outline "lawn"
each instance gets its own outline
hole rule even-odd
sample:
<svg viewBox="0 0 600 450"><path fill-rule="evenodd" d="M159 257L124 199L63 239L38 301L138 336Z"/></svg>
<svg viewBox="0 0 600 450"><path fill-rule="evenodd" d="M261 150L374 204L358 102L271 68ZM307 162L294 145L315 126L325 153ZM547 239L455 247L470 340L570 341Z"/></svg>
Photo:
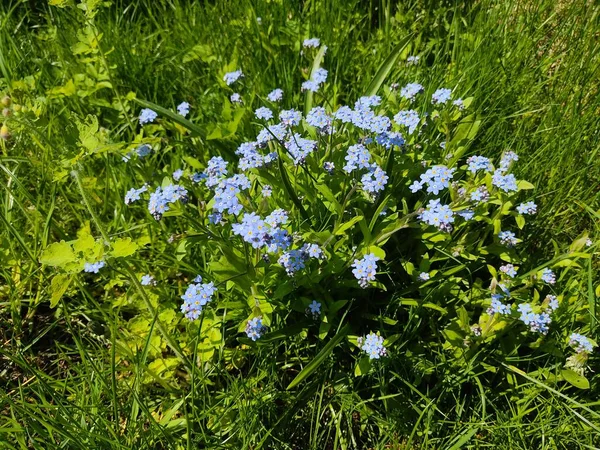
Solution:
<svg viewBox="0 0 600 450"><path fill-rule="evenodd" d="M600 290L600 7L591 1L433 0L186 1L8 0L0 5L0 360L0 448L135 449L454 449L466 448L549 449L600 449L599 364L596 347Z"/></svg>

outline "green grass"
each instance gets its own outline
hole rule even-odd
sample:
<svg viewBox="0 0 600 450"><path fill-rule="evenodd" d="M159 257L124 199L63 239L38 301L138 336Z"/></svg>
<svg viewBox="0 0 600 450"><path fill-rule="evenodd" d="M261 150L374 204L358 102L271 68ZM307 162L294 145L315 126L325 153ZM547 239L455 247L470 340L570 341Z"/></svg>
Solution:
<svg viewBox="0 0 600 450"><path fill-rule="evenodd" d="M132 273L121 272L114 286L88 285L76 279L56 309L48 307L50 274L37 262L44 248L52 242L73 237L87 220L98 235L123 236L134 230L153 236L152 218L127 214L121 198L138 177L128 165L113 165L105 153L76 166L82 186L60 164L79 155L77 125L89 114L97 115L115 142L133 142L138 106L126 94L171 108L184 98L194 105L194 122L205 128L222 121L223 88L215 71L236 60L261 96L278 86L287 93L284 104L301 104L300 79L309 64L299 56L301 38L318 36L329 48L325 58L338 103L351 102L366 92L384 61L407 35L411 42L403 55L419 53L422 61L419 69L395 63L385 83L419 81L426 86L456 86L461 97L473 96L476 115L484 120L470 152L496 156L509 148L520 154L519 175L533 182L540 213L527 229L532 254L547 255L584 232L600 240L600 103L599 7L590 2L531 2L486 0L470 5L428 1L394 2L333 1L282 2L155 2L118 0L92 18L97 32L102 33L99 50L86 55L73 55L78 30L85 26L78 11L10 1L0 7L0 92L23 79L32 86L26 94L47 112L37 123L22 122L10 141L0 141L0 342L0 443L7 448L315 448L398 449L457 448L564 449L600 446L599 376L592 372L588 392L555 385L552 377L562 369L553 359L541 363L510 354L502 363L532 370L533 380L507 369L492 377L452 372L451 356L439 346L435 367L423 368L424 377L411 371L419 355L402 355L392 366L393 379L376 374L356 379L336 366L345 356L334 351L311 377L293 389L286 389L301 367L306 367L322 347L321 341L293 335L275 345L262 345L254 357L241 347L233 354L217 354L217 363L180 368L168 377L160 378L147 367L155 349L151 338L164 334L165 317L157 318L148 307L143 316L145 330L136 353L127 346L139 303L147 299L127 283L149 266L142 256L132 260ZM202 159L211 151L232 151L232 143L195 138L185 141L179 139L139 169L148 179L156 168L173 167L185 153ZM184 260L156 244L154 270L172 285L160 288L160 299L172 299L185 287L177 272L193 270L193 260L206 258L200 249L188 250ZM599 264L593 259L588 276L570 281L594 306ZM52 99L50 91L72 80L81 80L80 94ZM419 316L410 316L401 333L405 340L417 339ZM592 357L589 364L598 371L598 357ZM118 305L120 296L133 300Z"/></svg>

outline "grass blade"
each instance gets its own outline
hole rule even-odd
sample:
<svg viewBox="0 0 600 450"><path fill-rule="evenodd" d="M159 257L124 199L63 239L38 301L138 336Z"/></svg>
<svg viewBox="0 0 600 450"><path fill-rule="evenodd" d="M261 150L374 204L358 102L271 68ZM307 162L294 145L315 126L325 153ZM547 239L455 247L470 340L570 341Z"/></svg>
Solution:
<svg viewBox="0 0 600 450"><path fill-rule="evenodd" d="M365 95L370 96L375 95L393 68L401 52L405 49L413 35L412 33L404 38L392 51L391 53L382 64L378 70L375 76L367 88Z"/></svg>

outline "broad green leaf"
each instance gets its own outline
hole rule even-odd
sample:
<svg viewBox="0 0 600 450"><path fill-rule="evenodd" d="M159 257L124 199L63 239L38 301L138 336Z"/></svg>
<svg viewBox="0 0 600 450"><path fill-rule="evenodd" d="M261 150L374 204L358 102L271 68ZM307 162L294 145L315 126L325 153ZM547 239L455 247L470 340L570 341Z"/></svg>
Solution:
<svg viewBox="0 0 600 450"><path fill-rule="evenodd" d="M371 368L371 364L369 356L364 355L366 356L361 357L356 366L354 372L355 376L361 376L367 373L368 373Z"/></svg>
<svg viewBox="0 0 600 450"><path fill-rule="evenodd" d="M517 186L519 191L524 190L528 190L535 189L535 186L531 183L525 180L518 180L517 182Z"/></svg>
<svg viewBox="0 0 600 450"><path fill-rule="evenodd" d="M292 389L313 373L325 360L335 347L350 331L350 325L346 324L323 348L317 355L292 381L288 386L286 390Z"/></svg>
<svg viewBox="0 0 600 450"><path fill-rule="evenodd" d="M572 385L580 389L589 389L590 387L589 381L583 376L572 370L568 369L564 369L560 372L565 380Z"/></svg>
<svg viewBox="0 0 600 450"><path fill-rule="evenodd" d="M45 249L40 258L40 262L45 265L61 267L76 260L76 256L70 244L64 241L58 242L50 245Z"/></svg>
<svg viewBox="0 0 600 450"><path fill-rule="evenodd" d="M50 292L51 296L50 303L50 307L53 308L57 305L60 299L64 294L68 288L72 280L73 276L64 274L56 274L52 279L50 286Z"/></svg>
<svg viewBox="0 0 600 450"><path fill-rule="evenodd" d="M129 237L127 238L121 238L116 240L112 245L113 249L110 256L117 257L125 257L134 254L138 247L137 243L133 242Z"/></svg>
<svg viewBox="0 0 600 450"><path fill-rule="evenodd" d="M515 217L516 223L519 229L523 229L523 228L525 224L525 219L522 215L518 215Z"/></svg>
<svg viewBox="0 0 600 450"><path fill-rule="evenodd" d="M215 55L214 55L210 46L206 44L197 44L191 49L183 56L183 63L185 63L199 59L208 64L209 63L217 59Z"/></svg>
<svg viewBox="0 0 600 450"><path fill-rule="evenodd" d="M363 216L361 214L360 216L356 216L351 219L338 227L338 229L333 233L336 235L344 234L345 231L349 229L358 222L362 220Z"/></svg>

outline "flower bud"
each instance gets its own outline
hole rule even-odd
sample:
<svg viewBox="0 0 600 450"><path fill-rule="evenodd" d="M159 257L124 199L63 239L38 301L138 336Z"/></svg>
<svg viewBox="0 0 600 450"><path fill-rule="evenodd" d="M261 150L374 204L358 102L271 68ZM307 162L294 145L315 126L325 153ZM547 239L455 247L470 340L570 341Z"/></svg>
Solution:
<svg viewBox="0 0 600 450"><path fill-rule="evenodd" d="M2 127L0 127L0 138L6 140L10 137L10 133L8 128L6 125L2 125Z"/></svg>
<svg viewBox="0 0 600 450"><path fill-rule="evenodd" d="M11 98L8 96L4 96L1 101L2 106L9 107L11 104Z"/></svg>

